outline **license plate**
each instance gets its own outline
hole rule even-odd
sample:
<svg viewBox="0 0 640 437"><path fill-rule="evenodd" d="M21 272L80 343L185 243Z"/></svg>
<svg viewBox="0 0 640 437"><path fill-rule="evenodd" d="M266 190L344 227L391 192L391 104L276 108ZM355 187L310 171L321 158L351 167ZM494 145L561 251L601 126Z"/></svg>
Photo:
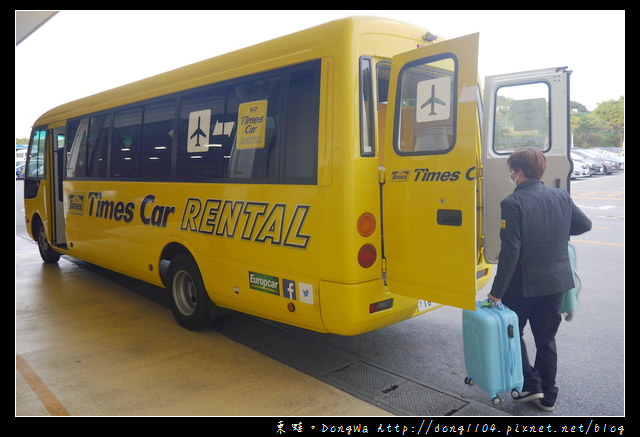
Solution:
<svg viewBox="0 0 640 437"><path fill-rule="evenodd" d="M442 304L437 303L429 301L422 300L418 300L417 308L419 313L420 312L432 310L438 308L442 306Z"/></svg>

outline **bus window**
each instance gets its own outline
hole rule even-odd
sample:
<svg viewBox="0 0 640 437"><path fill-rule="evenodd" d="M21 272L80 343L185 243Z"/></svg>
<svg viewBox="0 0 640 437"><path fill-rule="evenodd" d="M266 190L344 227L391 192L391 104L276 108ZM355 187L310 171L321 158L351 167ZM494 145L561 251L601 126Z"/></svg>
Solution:
<svg viewBox="0 0 640 437"><path fill-rule="evenodd" d="M377 81L378 105L387 103L388 99L389 82L391 69L391 64L387 61L383 61L377 63L376 69Z"/></svg>
<svg viewBox="0 0 640 437"><path fill-rule="evenodd" d="M45 179L45 161L46 139L46 128L41 129L34 129L32 136L29 151L27 159L28 163L26 167L25 178Z"/></svg>
<svg viewBox="0 0 640 437"><path fill-rule="evenodd" d="M303 70L292 72L290 76L286 114L286 121L284 137L284 174L285 182L298 183L316 183L318 122L319 94L318 84L319 80L317 69L307 68Z"/></svg>
<svg viewBox="0 0 640 437"><path fill-rule="evenodd" d="M374 134L375 136L374 113L373 80L372 75L372 61L370 57L362 57L360 60L360 120L361 124L360 131L360 138L361 156L375 156L375 151Z"/></svg>
<svg viewBox="0 0 640 437"><path fill-rule="evenodd" d="M171 161L174 133L175 101L151 104L145 106L141 151L141 176L147 178L152 178L156 179L166 177L171 171Z"/></svg>
<svg viewBox="0 0 640 437"><path fill-rule="evenodd" d="M115 113L111 145L111 177L124 178L139 176L139 162L141 142L142 108L136 108L119 111Z"/></svg>
<svg viewBox="0 0 640 437"><path fill-rule="evenodd" d="M200 91L194 94L184 97L181 101L178 136L177 165L177 177L182 180L192 180L224 177L231 148L231 130L233 126L225 123L225 110L226 92L224 87L212 90Z"/></svg>
<svg viewBox="0 0 640 437"><path fill-rule="evenodd" d="M89 129L87 156L88 160L87 176L92 177L107 177L107 161L108 149L109 133L111 126L111 114L102 114L100 115L91 117Z"/></svg>
<svg viewBox="0 0 640 437"><path fill-rule="evenodd" d="M497 89L496 96L493 149L497 153L510 153L517 149L527 147L536 148L544 152L548 151L551 146L549 137L550 129L550 89L546 83L540 82L514 86L504 86Z"/></svg>
<svg viewBox="0 0 640 437"><path fill-rule="evenodd" d="M445 153L453 148L455 141L455 92L456 88L455 59L448 55L429 58L426 63L421 61L418 65L412 65L402 71L400 82L401 109L398 113L400 118L398 125L400 127L395 140L396 151L401 155L410 154L426 154Z"/></svg>
<svg viewBox="0 0 640 437"><path fill-rule="evenodd" d="M26 159L25 175L24 194L26 199L36 198L38 192L39 180L45 178L45 162L46 136L47 132L45 128L38 128L33 130Z"/></svg>
<svg viewBox="0 0 640 437"><path fill-rule="evenodd" d="M66 169L66 176L71 178L78 177L86 177L86 171L87 137L89 121L88 117L83 119L71 120L68 125L68 137L70 146L67 152Z"/></svg>
<svg viewBox="0 0 640 437"><path fill-rule="evenodd" d="M378 137L381 145L379 148L380 158L380 162L383 162L384 156L384 147L382 147L385 137L385 130L387 111L389 84L391 69L391 63L388 61L382 61L377 63L376 68L377 99L378 119Z"/></svg>
<svg viewBox="0 0 640 437"><path fill-rule="evenodd" d="M230 162L229 177L233 179L254 179L256 183L260 181L276 183L278 178L277 130L281 128L279 119L280 81L280 76L273 76L231 86L226 114L233 114L237 120L237 127Z"/></svg>

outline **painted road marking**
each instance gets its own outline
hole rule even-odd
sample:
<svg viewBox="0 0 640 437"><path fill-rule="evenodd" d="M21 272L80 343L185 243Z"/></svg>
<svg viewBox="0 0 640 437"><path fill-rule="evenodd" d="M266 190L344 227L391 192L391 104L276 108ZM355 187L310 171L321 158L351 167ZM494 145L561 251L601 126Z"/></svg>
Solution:
<svg viewBox="0 0 640 437"><path fill-rule="evenodd" d="M53 393L44 382L21 355L16 355L16 368L30 387L40 400L49 413L53 416L70 416L69 412L66 409L59 401Z"/></svg>

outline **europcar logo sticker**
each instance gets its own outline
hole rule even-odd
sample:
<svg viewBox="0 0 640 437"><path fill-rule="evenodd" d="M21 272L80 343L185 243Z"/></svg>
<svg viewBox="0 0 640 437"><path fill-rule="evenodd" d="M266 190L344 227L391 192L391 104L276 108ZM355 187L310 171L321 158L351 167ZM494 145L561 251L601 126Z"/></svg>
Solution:
<svg viewBox="0 0 640 437"><path fill-rule="evenodd" d="M279 286L279 279L280 278L264 274L249 271L249 284L250 288L256 290L267 293L275 295L280 295Z"/></svg>

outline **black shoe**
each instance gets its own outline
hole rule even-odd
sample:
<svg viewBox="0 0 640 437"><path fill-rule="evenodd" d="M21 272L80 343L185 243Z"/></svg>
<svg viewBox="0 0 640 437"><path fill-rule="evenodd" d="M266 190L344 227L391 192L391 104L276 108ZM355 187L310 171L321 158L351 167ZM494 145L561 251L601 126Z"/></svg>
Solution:
<svg viewBox="0 0 640 437"><path fill-rule="evenodd" d="M554 410L554 404L551 404L548 402L543 398L544 399L535 399L534 404L535 405L539 408L545 411L550 412Z"/></svg>
<svg viewBox="0 0 640 437"><path fill-rule="evenodd" d="M520 392L517 396L513 396L514 401L517 402L529 402L538 400L544 397L544 394L539 392L535 392L523 391L524 392Z"/></svg>

